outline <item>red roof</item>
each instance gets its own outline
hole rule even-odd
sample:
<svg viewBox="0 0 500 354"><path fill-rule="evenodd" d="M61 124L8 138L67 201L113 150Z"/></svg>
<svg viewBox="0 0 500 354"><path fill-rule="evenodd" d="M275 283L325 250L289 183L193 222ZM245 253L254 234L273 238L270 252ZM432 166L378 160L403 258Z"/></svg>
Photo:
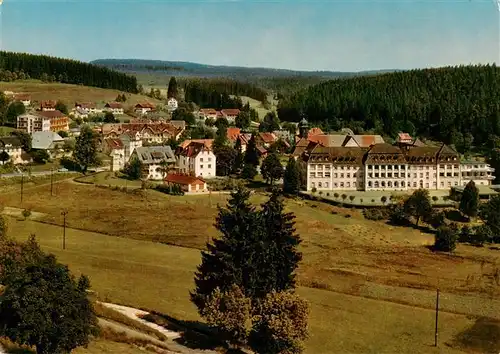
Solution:
<svg viewBox="0 0 500 354"><path fill-rule="evenodd" d="M40 111L36 113L40 115L49 118L61 118L66 117L63 113L58 110L53 110L55 111Z"/></svg>
<svg viewBox="0 0 500 354"><path fill-rule="evenodd" d="M188 146L184 148L181 154L187 157L194 157L198 155L201 151L210 149L203 143L197 142L191 142Z"/></svg>
<svg viewBox="0 0 500 354"><path fill-rule="evenodd" d="M31 96L28 94L19 93L14 95L14 99L18 101L27 101L31 100Z"/></svg>
<svg viewBox="0 0 500 354"><path fill-rule="evenodd" d="M211 149L214 139L195 139L191 140L185 140L178 146L184 149L185 148L192 143L201 143L205 145L208 149Z"/></svg>
<svg viewBox="0 0 500 354"><path fill-rule="evenodd" d="M308 136L321 135L325 134L324 133L320 128L314 127L315 128L311 128L308 132Z"/></svg>
<svg viewBox="0 0 500 354"><path fill-rule="evenodd" d="M227 138L232 141L236 141L241 132L240 128L239 128L229 127L231 128L227 128Z"/></svg>
<svg viewBox="0 0 500 354"><path fill-rule="evenodd" d="M42 101L41 104L41 108L55 108L55 107L57 103L58 102L51 100L47 100L49 101Z"/></svg>
<svg viewBox="0 0 500 354"><path fill-rule="evenodd" d="M89 102L77 103L79 102L75 103L75 107L79 107L89 109L96 108L96 104L91 102Z"/></svg>
<svg viewBox="0 0 500 354"><path fill-rule="evenodd" d="M123 142L119 139L110 138L105 140L109 148L114 149L123 149L124 147Z"/></svg>
<svg viewBox="0 0 500 354"><path fill-rule="evenodd" d="M116 109L119 109L123 108L122 104L118 102L110 102L106 104L105 107Z"/></svg>
<svg viewBox="0 0 500 354"><path fill-rule="evenodd" d="M412 140L412 137L407 133L399 133L398 136L399 140Z"/></svg>
<svg viewBox="0 0 500 354"><path fill-rule="evenodd" d="M148 108L153 109L155 108L155 104L154 106L153 104L148 102L143 102L145 103L140 103L136 104L135 108Z"/></svg>
<svg viewBox="0 0 500 354"><path fill-rule="evenodd" d="M200 112L207 115L215 115L217 113L215 109L211 108L202 108L204 109L200 109Z"/></svg>
<svg viewBox="0 0 500 354"><path fill-rule="evenodd" d="M238 109L225 109L220 112L224 115L233 116L237 116L240 112L240 110Z"/></svg>
<svg viewBox="0 0 500 354"><path fill-rule="evenodd" d="M276 136L272 133L266 132L263 132L259 133L259 135L260 139L261 138L264 143L274 143L276 140Z"/></svg>
<svg viewBox="0 0 500 354"><path fill-rule="evenodd" d="M180 174L168 174L164 180L166 182L184 185L189 185L196 184L201 185L205 184L205 180L201 178L188 175Z"/></svg>

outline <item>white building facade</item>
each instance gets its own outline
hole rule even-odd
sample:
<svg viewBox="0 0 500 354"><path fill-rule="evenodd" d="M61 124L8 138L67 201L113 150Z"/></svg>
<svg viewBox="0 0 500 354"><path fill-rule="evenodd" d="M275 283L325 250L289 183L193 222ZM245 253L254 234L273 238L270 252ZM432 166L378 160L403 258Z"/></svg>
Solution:
<svg viewBox="0 0 500 354"><path fill-rule="evenodd" d="M208 178L212 178L216 176L216 157L212 150L202 143L192 142L178 153L176 158L179 171L186 174L191 174L197 177Z"/></svg>
<svg viewBox="0 0 500 354"><path fill-rule="evenodd" d="M17 129L22 130L32 135L34 132L41 131L45 132L51 130L51 121L49 117L40 116L36 114L27 113L17 117Z"/></svg>

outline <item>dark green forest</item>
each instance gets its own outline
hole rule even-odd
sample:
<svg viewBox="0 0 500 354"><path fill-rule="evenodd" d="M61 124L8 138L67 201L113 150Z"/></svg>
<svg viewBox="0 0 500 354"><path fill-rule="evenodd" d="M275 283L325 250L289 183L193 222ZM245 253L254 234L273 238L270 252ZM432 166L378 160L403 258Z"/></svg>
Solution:
<svg viewBox="0 0 500 354"><path fill-rule="evenodd" d="M57 82L90 86L108 89L113 89L133 93L138 93L137 81L136 77L103 67L78 61L53 57L42 55L37 55L0 51L0 81L13 81L19 79L38 79L47 82Z"/></svg>
<svg viewBox="0 0 500 354"><path fill-rule="evenodd" d="M223 94L239 96L247 96L262 102L267 102L267 91L252 84L229 79L195 79L177 78L180 86L183 87L186 95L186 101L192 101L198 104L200 104L193 99L196 99L197 93L202 91L207 93L216 92L220 94Z"/></svg>
<svg viewBox="0 0 500 354"><path fill-rule="evenodd" d="M334 80L315 85L280 100L278 108L280 121L299 121L301 111L305 114L309 121L331 130L336 130L347 126L357 132L371 131L393 137L400 131L405 131L418 136L459 145L464 140L473 139L472 145L481 146L490 141L491 135L500 135L500 69L493 65L447 67L432 69L415 70L378 75Z"/></svg>

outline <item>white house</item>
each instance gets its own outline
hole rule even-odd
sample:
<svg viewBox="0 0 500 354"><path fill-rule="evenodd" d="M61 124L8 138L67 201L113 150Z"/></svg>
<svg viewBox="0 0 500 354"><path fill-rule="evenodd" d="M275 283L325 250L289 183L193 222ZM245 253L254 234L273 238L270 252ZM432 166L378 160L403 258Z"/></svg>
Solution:
<svg viewBox="0 0 500 354"><path fill-rule="evenodd" d="M111 171L118 171L124 168L126 162L125 155L125 145L121 139L112 138L103 140L103 152L111 157Z"/></svg>
<svg viewBox="0 0 500 354"><path fill-rule="evenodd" d="M146 179L153 180L163 180L167 175L169 167L175 165L175 156L170 146L151 146L149 147L139 147L135 149L130 158L131 160L137 158L142 163L143 169L143 174Z"/></svg>
<svg viewBox="0 0 500 354"><path fill-rule="evenodd" d="M148 102L144 102L146 103L139 103L135 105L135 113L141 115L147 114L146 113L154 110L155 108L156 107L152 104Z"/></svg>
<svg viewBox="0 0 500 354"><path fill-rule="evenodd" d="M9 156L9 161L0 161L0 164L8 163L10 160L14 164L21 164L28 163L28 160L23 159L23 154L22 145L20 141L17 137L0 137L0 151L5 151Z"/></svg>
<svg viewBox="0 0 500 354"><path fill-rule="evenodd" d="M119 102L107 102L105 106L103 111L110 112L114 114L115 115L122 115L124 114L124 110L123 105Z"/></svg>
<svg viewBox="0 0 500 354"><path fill-rule="evenodd" d="M51 121L50 117L47 117L37 114L26 113L18 116L17 119L17 129L24 131L30 134L32 134L37 131L46 132L51 130Z"/></svg>
<svg viewBox="0 0 500 354"><path fill-rule="evenodd" d="M142 147L142 140L139 132L134 133L128 132L121 134L119 137L122 142L124 146L124 160L125 162L129 161L131 155L134 151L136 149L140 147Z"/></svg>
<svg viewBox="0 0 500 354"><path fill-rule="evenodd" d="M208 191L208 187L206 181L199 177L195 177L185 174L169 173L163 182L167 185L176 185L180 186L182 191L189 193L197 193L204 192Z"/></svg>
<svg viewBox="0 0 500 354"><path fill-rule="evenodd" d="M102 109L98 109L95 103L90 103L92 102L86 103L77 103L79 102L75 103L75 108L78 109L85 114L92 115L100 113L102 113L103 110Z"/></svg>
<svg viewBox="0 0 500 354"><path fill-rule="evenodd" d="M169 98L167 102L167 106L168 110L173 111L175 111L178 107L178 102L175 98L171 97L172 98Z"/></svg>
<svg viewBox="0 0 500 354"><path fill-rule="evenodd" d="M237 116L239 115L240 111L239 109L223 109L222 111L221 109L222 116L230 123L234 123Z"/></svg>
<svg viewBox="0 0 500 354"><path fill-rule="evenodd" d="M64 144L64 139L58 134L54 132L50 131L40 131L32 133L32 149L37 150L43 150L47 151L52 158L60 156L64 154L63 148Z"/></svg>
<svg viewBox="0 0 500 354"><path fill-rule="evenodd" d="M211 108L203 108L198 111L198 118L203 120L210 119L208 118L215 120L217 119L217 112L215 109Z"/></svg>
<svg viewBox="0 0 500 354"><path fill-rule="evenodd" d="M26 94L19 93L14 95L14 100L21 102L25 107L29 107L31 104L31 99L30 95Z"/></svg>
<svg viewBox="0 0 500 354"><path fill-rule="evenodd" d="M208 178L212 178L216 176L216 157L211 148L202 142L190 142L187 146L178 150L177 159L177 165L181 173L190 174L197 177Z"/></svg>

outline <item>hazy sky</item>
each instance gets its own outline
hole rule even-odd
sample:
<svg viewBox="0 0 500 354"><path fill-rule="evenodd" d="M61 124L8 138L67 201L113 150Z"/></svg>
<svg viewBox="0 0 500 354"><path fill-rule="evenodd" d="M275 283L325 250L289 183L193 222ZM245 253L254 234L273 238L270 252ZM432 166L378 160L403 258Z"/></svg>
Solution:
<svg viewBox="0 0 500 354"><path fill-rule="evenodd" d="M499 13L493 0L443 0L419 1L399 0L387 1L379 0L273 1L145 0L3 0L1 26L2 50L48 54L88 61L101 58L132 58L189 61L210 64L270 67L309 70L355 71L377 69L397 69L477 63L499 63Z"/></svg>

